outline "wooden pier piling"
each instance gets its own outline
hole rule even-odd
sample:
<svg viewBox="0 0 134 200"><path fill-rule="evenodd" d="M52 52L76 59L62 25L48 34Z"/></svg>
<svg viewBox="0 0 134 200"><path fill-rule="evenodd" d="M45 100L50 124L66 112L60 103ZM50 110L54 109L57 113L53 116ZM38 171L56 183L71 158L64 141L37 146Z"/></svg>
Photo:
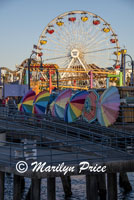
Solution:
<svg viewBox="0 0 134 200"><path fill-rule="evenodd" d="M106 180L105 173L103 174L99 174L97 175L98 187L100 200L106 200L106 192L107 194L106 189Z"/></svg>
<svg viewBox="0 0 134 200"><path fill-rule="evenodd" d="M94 200L98 200L98 190L97 183L97 179L96 175L86 175L86 188L87 200L92 200L90 199Z"/></svg>
<svg viewBox="0 0 134 200"><path fill-rule="evenodd" d="M115 173L108 173L107 176L107 180L108 194L108 200L117 200L117 174Z"/></svg>
<svg viewBox="0 0 134 200"><path fill-rule="evenodd" d="M41 179L39 179L35 178L34 180L34 177L31 181L31 200L40 200L40 196L41 184Z"/></svg>
<svg viewBox="0 0 134 200"><path fill-rule="evenodd" d="M55 178L56 177L50 177L48 178L47 179L47 199L50 200L56 200L56 189L55 186L56 188L56 184L55 181L56 181Z"/></svg>
<svg viewBox="0 0 134 200"><path fill-rule="evenodd" d="M71 186L71 180L70 176L61 176L61 179L64 191L65 195L65 197L70 197L72 195Z"/></svg>
<svg viewBox="0 0 134 200"><path fill-rule="evenodd" d="M0 172L0 200L4 200L4 188L5 176L5 172Z"/></svg>
<svg viewBox="0 0 134 200"><path fill-rule="evenodd" d="M13 200L21 200L21 177L17 175L14 175L13 188Z"/></svg>
<svg viewBox="0 0 134 200"><path fill-rule="evenodd" d="M132 191L132 187L130 183L128 178L127 173L122 172L121 174L120 172L119 179L119 183L120 187L122 187L123 188L125 193L127 193L131 191Z"/></svg>

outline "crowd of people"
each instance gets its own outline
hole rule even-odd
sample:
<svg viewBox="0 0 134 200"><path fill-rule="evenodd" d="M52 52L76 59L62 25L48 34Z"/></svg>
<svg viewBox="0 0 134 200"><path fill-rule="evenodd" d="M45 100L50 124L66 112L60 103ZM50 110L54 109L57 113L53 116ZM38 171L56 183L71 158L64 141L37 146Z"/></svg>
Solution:
<svg viewBox="0 0 134 200"><path fill-rule="evenodd" d="M20 101L20 97L8 97L0 99L0 106L6 107L4 106L12 105L17 106L17 105Z"/></svg>
<svg viewBox="0 0 134 200"><path fill-rule="evenodd" d="M19 101L20 103L21 97L6 97L8 98L4 98L0 99L0 107L8 107L8 110L10 114L14 112L16 110L17 110L18 105Z"/></svg>

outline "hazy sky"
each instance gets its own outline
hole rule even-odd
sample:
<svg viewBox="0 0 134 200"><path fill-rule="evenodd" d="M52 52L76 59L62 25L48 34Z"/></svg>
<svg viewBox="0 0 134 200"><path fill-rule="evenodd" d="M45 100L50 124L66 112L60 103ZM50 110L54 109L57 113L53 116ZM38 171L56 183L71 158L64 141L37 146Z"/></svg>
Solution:
<svg viewBox="0 0 134 200"><path fill-rule="evenodd" d="M83 10L91 12L96 14L100 16L110 24L118 36L120 47L124 47L127 48L129 54L134 58L134 0L0 0L0 67L4 66L15 70L15 64L22 64L23 60L29 57L33 48L33 44L37 44L40 35L43 30L52 19L61 14L68 11L77 10Z"/></svg>

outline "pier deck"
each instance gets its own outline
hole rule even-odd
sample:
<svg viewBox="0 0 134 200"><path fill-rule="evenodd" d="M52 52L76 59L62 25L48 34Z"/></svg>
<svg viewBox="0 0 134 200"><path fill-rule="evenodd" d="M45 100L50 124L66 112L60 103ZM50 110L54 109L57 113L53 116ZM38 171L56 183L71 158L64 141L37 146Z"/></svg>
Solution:
<svg viewBox="0 0 134 200"><path fill-rule="evenodd" d="M14 115L10 116L8 115L8 111L4 108L6 110L2 110L0 114L0 128L1 132L6 131L7 141L3 142L3 146L0 146L0 167L2 171L7 169L7 164L10 166L7 171L13 171L16 173L14 169L16 164L20 159L23 160L27 159L29 164L35 160L37 161L46 162L51 165L54 164L60 164L63 162L67 165L74 165L78 168L81 161L87 161L95 165L95 164L99 163L102 165L106 164L108 172L112 171L120 171L122 165L122 171L134 171L134 153L134 137L133 132L125 132L118 130L114 128L110 128L102 127L97 124L89 124L85 122L76 122L70 125L67 124L60 120L54 119L49 116L42 119L20 114L16 112ZM36 149L36 155L32 156L32 159L30 160L32 154L25 156L26 151L32 151L32 149ZM21 154L20 158L16 159L15 155L15 151ZM29 144L25 144L24 139L30 140L33 143ZM19 138L19 144L13 141ZM48 176L44 172L41 176L43 177ZM33 174L29 170L28 176ZM78 169L77 171L73 174L78 174Z"/></svg>

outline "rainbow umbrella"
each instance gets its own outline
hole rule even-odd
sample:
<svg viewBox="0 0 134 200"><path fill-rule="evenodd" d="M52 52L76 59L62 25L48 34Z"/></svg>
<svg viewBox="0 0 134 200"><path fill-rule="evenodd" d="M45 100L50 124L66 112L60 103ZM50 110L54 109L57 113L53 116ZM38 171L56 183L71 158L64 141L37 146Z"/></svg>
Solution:
<svg viewBox="0 0 134 200"><path fill-rule="evenodd" d="M72 96L69 102L66 106L65 111L64 120L69 123L72 122L73 122L81 116L85 101L86 97L87 97L88 93L87 91L81 91L77 93Z"/></svg>
<svg viewBox="0 0 134 200"><path fill-rule="evenodd" d="M82 113L83 120L84 119L89 123L90 123L96 120L97 114L97 104L99 99L99 95L98 94L95 90L91 90L90 92L89 90L89 93L86 98L85 101Z"/></svg>
<svg viewBox="0 0 134 200"><path fill-rule="evenodd" d="M103 94L102 94L98 103L97 116L97 118L99 122L102 126L106 126L106 127L114 123L116 120L118 116L119 112L120 100L120 96L117 88L113 86L105 90Z"/></svg>
<svg viewBox="0 0 134 200"><path fill-rule="evenodd" d="M32 113L33 106L33 102L36 94L33 90L29 90L31 91L28 91L24 97L23 97L21 101L18 105L18 110L22 112L28 113Z"/></svg>
<svg viewBox="0 0 134 200"><path fill-rule="evenodd" d="M50 95L51 94L47 91L43 91L41 92L37 95L36 96L33 102L33 113L36 114L45 114L46 109L49 101Z"/></svg>
<svg viewBox="0 0 134 200"><path fill-rule="evenodd" d="M58 95L59 94L55 93L50 95L49 106L50 104L49 108L52 116L55 117L56 117L55 110L54 105L55 107L55 100Z"/></svg>
<svg viewBox="0 0 134 200"><path fill-rule="evenodd" d="M53 101L50 105L51 116L52 115L54 117L56 117L54 106L55 105L55 101Z"/></svg>
<svg viewBox="0 0 134 200"><path fill-rule="evenodd" d="M65 90L64 90L56 97L55 102L53 109L53 111L52 111L54 115L60 118L60 119L64 119L64 114L66 105L70 99L72 95L72 91L71 89L67 89Z"/></svg>

